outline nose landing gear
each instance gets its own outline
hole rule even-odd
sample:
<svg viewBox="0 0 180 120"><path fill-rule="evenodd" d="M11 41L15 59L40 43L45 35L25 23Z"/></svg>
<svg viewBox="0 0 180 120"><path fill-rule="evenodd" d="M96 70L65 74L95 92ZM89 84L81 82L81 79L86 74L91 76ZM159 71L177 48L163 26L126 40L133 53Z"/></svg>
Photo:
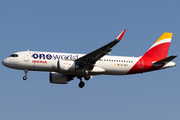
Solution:
<svg viewBox="0 0 180 120"><path fill-rule="evenodd" d="M26 80L27 78L27 76L28 70L24 70L25 74L25 77L24 75L23 80Z"/></svg>

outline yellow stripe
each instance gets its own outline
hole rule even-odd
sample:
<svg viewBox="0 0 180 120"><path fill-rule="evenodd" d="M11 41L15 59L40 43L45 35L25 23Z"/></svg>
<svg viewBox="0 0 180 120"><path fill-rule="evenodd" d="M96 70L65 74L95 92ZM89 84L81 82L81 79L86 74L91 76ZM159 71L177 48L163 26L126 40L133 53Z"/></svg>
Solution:
<svg viewBox="0 0 180 120"><path fill-rule="evenodd" d="M172 38L173 33L163 33L159 39L154 43L156 43L164 39L171 38Z"/></svg>

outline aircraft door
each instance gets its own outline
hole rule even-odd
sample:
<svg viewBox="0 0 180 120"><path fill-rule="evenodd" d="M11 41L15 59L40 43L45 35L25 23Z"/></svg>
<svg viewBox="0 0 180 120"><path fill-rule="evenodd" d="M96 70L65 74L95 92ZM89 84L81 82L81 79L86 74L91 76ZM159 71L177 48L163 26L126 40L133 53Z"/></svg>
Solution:
<svg viewBox="0 0 180 120"><path fill-rule="evenodd" d="M24 51L24 61L29 61L29 51L28 49L25 53Z"/></svg>

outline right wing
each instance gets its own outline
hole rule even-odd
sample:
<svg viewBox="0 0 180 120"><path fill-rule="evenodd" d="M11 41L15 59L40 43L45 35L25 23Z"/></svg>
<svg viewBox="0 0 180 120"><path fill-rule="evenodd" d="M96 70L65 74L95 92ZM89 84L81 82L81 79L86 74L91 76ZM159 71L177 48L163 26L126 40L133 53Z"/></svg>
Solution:
<svg viewBox="0 0 180 120"><path fill-rule="evenodd" d="M110 54L108 53L112 50L111 48L119 42L122 38L126 30L125 28L118 37L113 41L98 49L88 54L87 54L84 56L76 60L75 60L78 65L79 65L80 69L92 70L96 61L100 60L101 58L107 54Z"/></svg>

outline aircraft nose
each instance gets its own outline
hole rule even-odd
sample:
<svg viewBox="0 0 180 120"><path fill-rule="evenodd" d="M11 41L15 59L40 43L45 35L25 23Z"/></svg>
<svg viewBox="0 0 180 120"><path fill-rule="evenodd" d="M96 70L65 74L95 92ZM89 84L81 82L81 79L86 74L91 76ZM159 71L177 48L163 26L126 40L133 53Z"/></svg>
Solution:
<svg viewBox="0 0 180 120"><path fill-rule="evenodd" d="M2 63L4 66L7 66L8 62L7 58L3 60Z"/></svg>

